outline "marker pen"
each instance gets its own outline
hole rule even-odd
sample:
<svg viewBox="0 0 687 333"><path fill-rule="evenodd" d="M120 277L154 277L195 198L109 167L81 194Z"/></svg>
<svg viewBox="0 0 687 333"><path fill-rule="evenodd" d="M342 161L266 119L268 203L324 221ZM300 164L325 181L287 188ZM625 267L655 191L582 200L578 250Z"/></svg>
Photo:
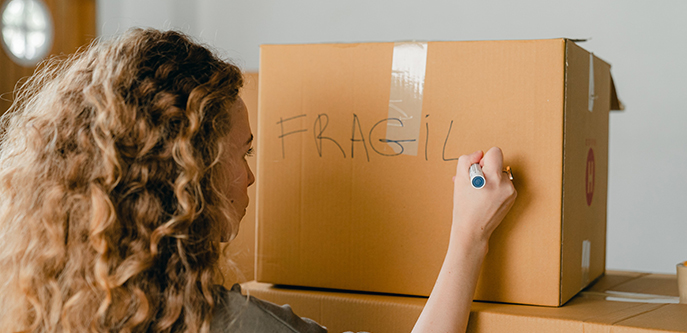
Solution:
<svg viewBox="0 0 687 333"><path fill-rule="evenodd" d="M486 180L483 173L479 163L475 163L470 166L469 171L470 181L472 186L476 189L480 189L484 187L486 183Z"/></svg>

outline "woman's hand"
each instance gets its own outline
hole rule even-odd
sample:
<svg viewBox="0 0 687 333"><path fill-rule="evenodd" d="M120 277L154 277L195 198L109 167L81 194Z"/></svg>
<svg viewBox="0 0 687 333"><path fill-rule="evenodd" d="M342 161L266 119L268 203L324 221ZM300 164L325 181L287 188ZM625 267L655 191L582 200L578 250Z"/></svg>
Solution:
<svg viewBox="0 0 687 333"><path fill-rule="evenodd" d="M451 237L451 242L466 242L478 245L481 244L486 246L491 235L501 222L514 203L517 193L508 175L503 172L503 156L501 150L497 147L493 147L485 154L481 151L461 156L458 161L456 175L454 179L453 218ZM473 163L480 163L487 184L480 189L473 188L470 183L469 168Z"/></svg>
<svg viewBox="0 0 687 333"><path fill-rule="evenodd" d="M493 147L485 154L481 151L459 157L454 184L453 222L449 247L440 272L431 294L414 328L412 333L443 332L457 333L466 331L470 309L482 263L487 252L489 239L513 204L517 194L511 180L503 171L503 155L499 148ZM469 177L469 167L476 162L480 164L487 183L482 189L473 189Z"/></svg>

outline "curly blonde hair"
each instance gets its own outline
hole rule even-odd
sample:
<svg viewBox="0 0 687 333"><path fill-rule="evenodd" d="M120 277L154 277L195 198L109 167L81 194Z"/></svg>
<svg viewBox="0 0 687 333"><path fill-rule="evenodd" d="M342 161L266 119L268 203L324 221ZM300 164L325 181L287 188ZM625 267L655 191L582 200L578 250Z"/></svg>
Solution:
<svg viewBox="0 0 687 333"><path fill-rule="evenodd" d="M109 41L97 41L84 51L67 59L46 61L16 94L15 101L3 118L0 139L0 332L63 332L208 332L215 301L213 296L220 246L217 234L221 231L236 233L238 223L226 198L212 183L221 174L218 164L222 139L227 136L231 126L229 107L236 101L243 79L239 69L179 32L135 29Z"/></svg>

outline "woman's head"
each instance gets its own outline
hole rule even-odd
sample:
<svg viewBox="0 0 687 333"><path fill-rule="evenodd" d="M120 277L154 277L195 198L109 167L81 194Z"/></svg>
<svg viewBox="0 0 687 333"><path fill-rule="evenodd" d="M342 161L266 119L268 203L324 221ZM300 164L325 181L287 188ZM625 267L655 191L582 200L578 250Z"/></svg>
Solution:
<svg viewBox="0 0 687 333"><path fill-rule="evenodd" d="M46 62L21 88L12 107L4 117L0 149L0 282L0 328L9 330L106 331L171 331L207 328L213 303L212 285L219 254L218 234L228 239L236 233L244 200L239 189L227 190L222 187L252 183L252 174L240 165L246 141L251 138L243 104L237 96L243 80L239 69L177 32L162 32L155 30L133 30L111 41L95 43L82 53L66 60Z"/></svg>

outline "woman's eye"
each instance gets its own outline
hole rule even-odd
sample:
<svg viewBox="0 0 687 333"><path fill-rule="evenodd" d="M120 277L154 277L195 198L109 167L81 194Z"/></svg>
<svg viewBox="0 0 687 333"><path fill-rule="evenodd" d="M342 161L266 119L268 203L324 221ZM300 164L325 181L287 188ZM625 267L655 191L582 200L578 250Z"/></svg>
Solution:
<svg viewBox="0 0 687 333"><path fill-rule="evenodd" d="M246 153L245 155L249 157L253 157L254 155L254 149L252 146Z"/></svg>

